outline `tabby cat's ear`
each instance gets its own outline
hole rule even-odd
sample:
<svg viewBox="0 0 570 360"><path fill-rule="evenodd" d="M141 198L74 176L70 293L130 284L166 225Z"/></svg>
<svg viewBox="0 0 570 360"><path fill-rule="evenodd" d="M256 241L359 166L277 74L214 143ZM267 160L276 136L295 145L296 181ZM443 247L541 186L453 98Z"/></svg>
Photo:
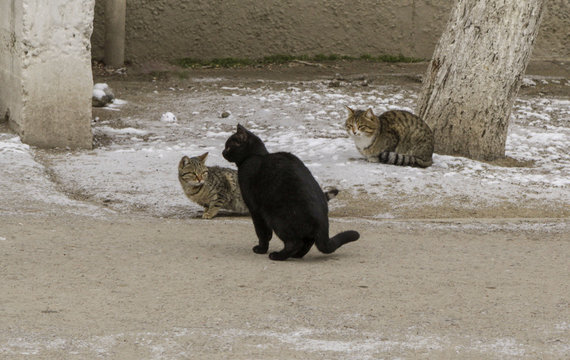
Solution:
<svg viewBox="0 0 570 360"><path fill-rule="evenodd" d="M350 108L351 107L345 105L345 108L349 111L349 115L354 115L354 110Z"/></svg>
<svg viewBox="0 0 570 360"><path fill-rule="evenodd" d="M180 162L180 166L183 167L187 165L190 161L190 160L187 156L183 156Z"/></svg>
<svg viewBox="0 0 570 360"><path fill-rule="evenodd" d="M199 156L198 157L199 161L203 164L204 164L207 157L208 156L208 152L207 152Z"/></svg>
<svg viewBox="0 0 570 360"><path fill-rule="evenodd" d="M374 114L371 108L368 108L365 114L365 115L368 119L372 119L374 118Z"/></svg>

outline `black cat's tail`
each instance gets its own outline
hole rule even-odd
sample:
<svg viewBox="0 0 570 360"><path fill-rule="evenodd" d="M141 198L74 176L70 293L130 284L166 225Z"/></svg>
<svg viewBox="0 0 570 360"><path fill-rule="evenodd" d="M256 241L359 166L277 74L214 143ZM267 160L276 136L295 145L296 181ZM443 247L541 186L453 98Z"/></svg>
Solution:
<svg viewBox="0 0 570 360"><path fill-rule="evenodd" d="M317 238L315 243L318 250L326 254L332 253L344 244L358 240L360 236L357 231L349 230L350 231L345 231L338 234L329 239L328 236L321 236Z"/></svg>

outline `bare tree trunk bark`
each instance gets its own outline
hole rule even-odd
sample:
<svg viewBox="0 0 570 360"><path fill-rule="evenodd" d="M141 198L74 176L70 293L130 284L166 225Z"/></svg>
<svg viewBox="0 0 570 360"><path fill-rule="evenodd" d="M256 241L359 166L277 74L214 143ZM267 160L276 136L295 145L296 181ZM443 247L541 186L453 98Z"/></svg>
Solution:
<svg viewBox="0 0 570 360"><path fill-rule="evenodd" d="M458 0L446 29L440 39L428 68L418 102L417 113L434 131L436 153L458 155L480 160L491 160L504 157L505 145L511 109L521 84L542 17L544 0Z"/></svg>
<svg viewBox="0 0 570 360"><path fill-rule="evenodd" d="M114 67L121 67L124 63L125 39L126 0L106 0L105 7L105 33L104 56L104 61L106 65Z"/></svg>

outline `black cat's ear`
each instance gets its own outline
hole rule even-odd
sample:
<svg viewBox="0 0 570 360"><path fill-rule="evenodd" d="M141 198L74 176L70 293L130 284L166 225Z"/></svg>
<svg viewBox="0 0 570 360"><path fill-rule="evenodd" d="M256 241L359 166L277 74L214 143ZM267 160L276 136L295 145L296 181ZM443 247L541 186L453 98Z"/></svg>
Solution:
<svg viewBox="0 0 570 360"><path fill-rule="evenodd" d="M365 115L368 119L372 119L374 118L374 114L371 108L368 108L366 111Z"/></svg>
<svg viewBox="0 0 570 360"><path fill-rule="evenodd" d="M349 112L349 116L355 115L354 114L354 110L350 108L351 107L345 105L345 107Z"/></svg>
<svg viewBox="0 0 570 360"><path fill-rule="evenodd" d="M236 133L239 139L243 141L247 140L248 134L248 133L247 129L240 124L238 124L237 127L237 131Z"/></svg>
<svg viewBox="0 0 570 360"><path fill-rule="evenodd" d="M208 152L207 152L199 156L198 157L199 161L203 164L204 164L207 157L208 156Z"/></svg>

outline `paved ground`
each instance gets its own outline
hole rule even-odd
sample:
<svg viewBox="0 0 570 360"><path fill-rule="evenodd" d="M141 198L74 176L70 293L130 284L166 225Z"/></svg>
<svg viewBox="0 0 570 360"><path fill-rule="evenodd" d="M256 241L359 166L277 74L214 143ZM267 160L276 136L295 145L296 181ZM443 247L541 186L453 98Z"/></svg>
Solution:
<svg viewBox="0 0 570 360"><path fill-rule="evenodd" d="M129 359L368 359L403 358L522 359L561 359L568 358L570 325L568 266L570 255L567 220L507 219L496 220L371 221L346 218L332 220L332 230L358 229L363 238L326 257L313 249L302 261L272 262L266 256L253 254L254 234L249 218L219 218L214 221L188 220L166 220L120 216L106 218L26 215L0 218L1 280L0 285L0 357L8 359L102 358ZM281 247L280 241L273 240L270 250Z"/></svg>

